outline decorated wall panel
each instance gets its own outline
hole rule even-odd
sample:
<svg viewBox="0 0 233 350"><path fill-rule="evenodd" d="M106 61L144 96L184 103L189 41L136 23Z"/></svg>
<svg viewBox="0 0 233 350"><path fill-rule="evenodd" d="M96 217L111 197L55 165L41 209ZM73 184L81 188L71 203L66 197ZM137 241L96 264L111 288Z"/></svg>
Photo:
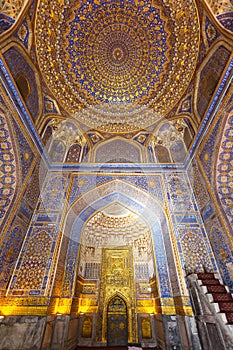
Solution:
<svg viewBox="0 0 233 350"><path fill-rule="evenodd" d="M32 216L38 199L40 189L39 182L39 166L35 167L31 176L27 182L23 186L24 192L20 191L22 196L20 200L16 209L11 211L9 219L10 227L6 231L2 230L2 234L0 240L2 243L0 247L1 282L1 293L5 295L7 288L21 249L22 245L24 239Z"/></svg>
<svg viewBox="0 0 233 350"><path fill-rule="evenodd" d="M231 227L233 227L233 165L233 106L231 106L227 111L227 117L220 142L220 145L215 165L216 167L215 177L216 185L216 194L221 204L223 210L228 220Z"/></svg>
<svg viewBox="0 0 233 350"><path fill-rule="evenodd" d="M10 286L10 290L8 294L11 294L12 290L14 295L44 295L47 283L48 277L48 273L52 258L52 254L54 250L52 245L55 232L51 227L47 227L46 231L40 228L35 229L27 235L27 239L23 246L21 256L19 260Z"/></svg>
<svg viewBox="0 0 233 350"><path fill-rule="evenodd" d="M30 139L27 135L23 126L17 114L13 112L13 109L4 91L0 86L1 94L0 100L1 104L1 170L1 224L0 247L0 261L1 279L0 294L5 295L14 268L18 258L27 229L29 223L34 210L39 193L38 168L35 170L35 164L37 157L37 152Z"/></svg>
<svg viewBox="0 0 233 350"><path fill-rule="evenodd" d="M27 0L6 0L2 2L3 8L2 6L1 12L14 19L17 19L18 16L23 7L27 2Z"/></svg>
<svg viewBox="0 0 233 350"><path fill-rule="evenodd" d="M171 213L171 217L177 242L178 252L181 262L183 268L188 265L191 270L197 272L203 270L203 265L207 265L212 270L217 270L217 268L211 248L200 213L196 204L194 195L187 176L186 174L178 173L175 172L165 176L165 184L169 201L169 205ZM202 247L202 249L197 249L197 247Z"/></svg>
<svg viewBox="0 0 233 350"><path fill-rule="evenodd" d="M153 208L154 204L151 198L146 196L146 192L164 201L166 197L162 190L163 186L167 183L167 191L168 195L167 199L175 232L171 243L172 229L170 226L170 234L162 236L167 229L164 220L161 226L153 222L153 238L155 247L156 263L158 270L158 278L161 296L168 299L175 296L188 295L184 281L184 268L185 260L192 260L192 268L198 270L202 270L204 264L213 269L217 269L213 256L209 242L190 188L184 175L178 173L165 177L163 183L160 176L124 176L120 177L120 182L124 181L136 183L141 186L146 190L145 194L141 193L139 189L130 186L126 182L121 191L118 182L113 181L118 176L88 175L80 175L74 176L70 193L70 204L75 203L70 214L64 234L67 235L71 234L71 239L69 247L68 254L66 258L67 270L64 276L63 292L63 296L68 296L72 295L73 283L75 275L75 271L72 266L75 266L74 257L77 256L81 229L84 223L96 210L105 206L112 201L117 200L123 203L146 215L146 219L153 217L152 212L145 214L145 210L140 207L139 203L132 201L132 197L137 196L137 200L143 201L147 207ZM205 242L203 251L193 249L192 258L187 248L188 242L196 239L201 243ZM173 254L175 254L176 263L174 264ZM159 212L157 207L153 212ZM169 269L165 267L168 261ZM166 307L172 307L168 303ZM79 219L75 219L79 214ZM189 237L191 231L193 235ZM106 181L110 180L109 185ZM179 254L182 256L180 261ZM182 235L178 234L182 231ZM68 267L72 267L71 271Z"/></svg>
<svg viewBox="0 0 233 350"><path fill-rule="evenodd" d="M233 6L231 1L229 0L206 0L206 1L209 5L211 9L216 16L220 14L229 12L233 11Z"/></svg>
<svg viewBox="0 0 233 350"><path fill-rule="evenodd" d="M63 209L64 209L64 199L66 195L67 179L60 176L60 174L49 177L44 178L44 174L39 172L41 166L39 166L31 180L30 185L25 192L25 196L34 207L37 203L34 216L30 223L28 221L28 227L27 234L18 259L17 264L12 277L8 294L11 295L21 295L30 296L37 295L46 296L50 290L51 286L51 275L56 265L57 253L59 238L59 227ZM40 187L33 188L33 185L41 180ZM43 171L43 162L41 165ZM39 200L37 200L40 193Z"/></svg>
<svg viewBox="0 0 233 350"><path fill-rule="evenodd" d="M233 290L233 271L232 254L232 250L228 238L226 234L225 229L218 218L214 214L211 219L206 222L206 226L209 233L210 240L213 248L221 275L222 278L225 284L228 285L231 291Z"/></svg>
<svg viewBox="0 0 233 350"><path fill-rule="evenodd" d="M98 146L95 152L95 162L106 163L110 162L115 163L140 163L142 160L141 150L138 147L138 146L132 143L126 141L122 139L113 139Z"/></svg>
<svg viewBox="0 0 233 350"><path fill-rule="evenodd" d="M195 1L190 1L188 6L184 7L181 0L176 3L170 0L165 3L159 0L146 2L113 0L104 2L92 1L85 3L72 1L69 6L64 2L56 1L51 4L41 0L38 6L35 29L38 63L45 80L49 87L66 111L73 115L83 124L87 125L91 128L109 132L126 132L137 131L152 124L171 110L187 88L192 77L197 61L199 42L199 29L198 13Z"/></svg>
<svg viewBox="0 0 233 350"><path fill-rule="evenodd" d="M9 281L12 275L18 256L20 252L27 228L27 224L21 218L16 218L12 223L11 229L5 235L3 243L1 244L0 253L0 295L6 295L6 290L9 284Z"/></svg>
<svg viewBox="0 0 233 350"><path fill-rule="evenodd" d="M232 247L233 243L231 234L232 230L232 190L231 186L232 178L232 128L231 124L232 120L232 98L230 90L226 96L222 107L217 114L205 138L200 147L197 157L198 163L193 166L194 171L194 190L197 197L197 200L211 245L222 277L225 283L232 289Z"/></svg>
<svg viewBox="0 0 233 350"><path fill-rule="evenodd" d="M232 12L228 12L221 14L218 15L217 18L223 27L231 32L233 32L233 6L232 4L231 11Z"/></svg>
<svg viewBox="0 0 233 350"><path fill-rule="evenodd" d="M40 104L39 85L38 85L35 71L29 63L30 61L24 56L19 48L11 46L4 54L4 57L12 75L21 94L24 99L33 120L35 121L38 116L40 112Z"/></svg>
<svg viewBox="0 0 233 350"><path fill-rule="evenodd" d="M64 199L69 197L69 213L63 233L64 236L57 276L55 280L54 291L63 297L69 298L73 296L81 229L84 224L93 213L116 200L144 216L152 230L152 235L154 243L159 291L164 312L174 312L174 302L175 298L182 296L181 306L190 307L188 295L184 279L184 265L186 260L192 260L193 268L198 270L203 263L216 269L213 256L201 221L200 216L186 177L183 173L175 173L168 175L129 175L125 176L109 175L73 175L71 179L68 174L55 173L51 172L46 177L36 209L28 231L27 236L11 281L9 293L16 295L47 295L51 290L52 277L57 265L57 251L59 247L61 226L68 202ZM206 248L202 251L193 249L192 257L186 246L195 239L204 243ZM39 244L36 238L40 236L45 245ZM93 310L94 305L84 306ZM94 278L88 274L87 278ZM37 275L37 280L32 276Z"/></svg>
<svg viewBox="0 0 233 350"><path fill-rule="evenodd" d="M110 203L116 199L128 206L129 206L140 212L142 212L147 209L130 199L132 195L139 200L144 202L144 205L148 205L147 201L151 199L145 194L141 193L139 189L133 187L126 183L120 191L124 191L120 194L118 189L122 186L119 182L119 188L117 188L118 184L112 181L105 183L108 178L104 177L96 181L103 181L103 185L96 188L92 190L92 194L83 192L84 194L83 199L80 199L80 203L83 209L77 205L76 209L73 208L73 212L77 210L79 211L85 209L81 215L80 219L76 220L73 226L72 241L79 241L78 233L80 232L83 224L91 214L108 203ZM166 265L166 253L159 258L159 266L165 263ZM169 281L166 274L166 276L164 279L164 283L166 284L167 292L165 293L169 293ZM70 288L72 287L72 283L73 277L66 274L65 280L70 280ZM160 245L164 253L164 244L162 238ZM138 177L136 180L143 183L145 179ZM150 183L152 185L156 185L156 181L153 182L153 176ZM66 219L70 227L67 232L71 229L71 225L70 220ZM73 196L73 192L71 188L71 198L78 198ZM148 215L150 216L152 221L155 220L152 215ZM70 296L71 289L66 291ZM160 231L158 231L158 235L162 234L160 229ZM108 177L111 179L117 178L113 176L114 177ZM79 183L84 185L83 180ZM73 181L74 185L76 186L76 181ZM158 182L160 177L156 177ZM130 175L127 180L130 181ZM88 203L92 203L90 207ZM91 175L88 179L91 180ZM152 227L154 225L151 221ZM160 244L157 241L156 244ZM103 198L100 200L101 196ZM163 274L166 272L164 270ZM76 215L78 216L78 212ZM129 189L131 192L130 194ZM87 181L87 175L86 178Z"/></svg>
<svg viewBox="0 0 233 350"><path fill-rule="evenodd" d="M6 118L6 112L1 108L4 106L3 101L1 96L0 99L1 104L0 117L0 126L1 134L0 132L1 149L0 160L2 177L0 187L1 198L0 221L0 226L2 228L4 217L6 221L7 214L13 203L14 199L16 195L17 187L17 179L19 176L19 170L16 164L17 154L13 145L13 138L8 123L10 122L9 118L10 117Z"/></svg>
<svg viewBox="0 0 233 350"><path fill-rule="evenodd" d="M207 15L204 15L203 18L203 25L204 29L203 32L204 42L207 48L211 47L221 35L219 31L215 25L212 22Z"/></svg>
<svg viewBox="0 0 233 350"><path fill-rule="evenodd" d="M232 251L230 243L226 233L226 229L221 222L219 216L217 203L212 199L213 194L211 188L207 189L207 185L202 175L197 163L194 161L192 165L193 180L193 184L194 192L196 198L197 204L201 213L202 219L205 226L206 232L208 237L216 260L217 266L224 281L224 283L228 285L231 290L233 288L232 283Z"/></svg>
<svg viewBox="0 0 233 350"><path fill-rule="evenodd" d="M222 108L218 113L204 141L200 147L197 158L201 173L204 177L208 191L212 198L218 201L218 205L214 207L220 206L225 219L230 229L232 217L231 209L231 184L232 178L231 174L232 166L232 125L231 127L232 119L232 101L231 92L230 90L227 97L226 97Z"/></svg>
<svg viewBox="0 0 233 350"><path fill-rule="evenodd" d="M2 34L12 26L17 20L25 5L27 4L28 0L2 0L1 3L0 25L0 35Z"/></svg>
<svg viewBox="0 0 233 350"><path fill-rule="evenodd" d="M220 47L216 48L212 55L206 62L201 71L199 80L197 98L197 110L201 118L203 117L209 103L217 86L218 82L229 59L231 54L229 50L223 46L218 46Z"/></svg>

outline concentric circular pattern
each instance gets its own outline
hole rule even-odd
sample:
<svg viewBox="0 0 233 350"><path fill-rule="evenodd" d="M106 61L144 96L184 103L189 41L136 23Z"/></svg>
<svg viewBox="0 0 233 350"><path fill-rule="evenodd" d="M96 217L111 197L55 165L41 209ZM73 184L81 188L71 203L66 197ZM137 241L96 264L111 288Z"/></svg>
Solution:
<svg viewBox="0 0 233 350"><path fill-rule="evenodd" d="M90 103L94 101L94 104L114 102L122 103L127 102L132 102L139 100L148 95L148 91L155 86L163 69L163 64L167 61L166 53L169 49L168 34L162 31L166 23L160 16L160 11L152 7L149 20L143 13L143 9L139 10L133 2L127 2L112 1L108 2L103 2L101 8L97 6L92 11L86 12L91 9L83 3L78 9L71 13L66 11L67 20L69 20L69 27L73 29L67 35L67 31L63 33L63 38L66 42L65 50L59 56L66 55L68 64L62 69L64 75L68 80L71 73L79 89L85 92L84 99ZM154 28L149 32L148 27ZM157 30L154 29L156 23Z"/></svg>
<svg viewBox="0 0 233 350"><path fill-rule="evenodd" d="M36 33L37 52L39 65L47 84L63 107L71 114L75 114L80 121L91 127L105 131L116 132L136 130L154 123L157 119L166 115L178 101L188 84L194 71L198 52L199 34L199 25L196 7L194 1L190 0L186 1L184 6L184 0L160 0L152 1L114 0L108 1L94 0L78 1L72 0L64 2L59 0L51 2L41 0L37 10Z"/></svg>

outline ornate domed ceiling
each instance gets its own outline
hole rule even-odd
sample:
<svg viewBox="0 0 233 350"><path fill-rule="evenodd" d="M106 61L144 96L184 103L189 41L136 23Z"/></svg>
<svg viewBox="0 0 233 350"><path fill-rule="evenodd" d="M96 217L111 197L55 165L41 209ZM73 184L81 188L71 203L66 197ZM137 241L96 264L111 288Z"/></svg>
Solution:
<svg viewBox="0 0 233 350"><path fill-rule="evenodd" d="M43 0L38 4L36 24L36 43L38 60L41 71L48 86L65 110L81 122L89 127L108 132L128 132L147 127L166 115L178 102L188 85L195 69L198 54L199 38L199 25L197 9L194 1L172 0L137 1L129 0L113 0L109 1L93 0L80 1L74 0L65 1L59 0L50 2Z"/></svg>

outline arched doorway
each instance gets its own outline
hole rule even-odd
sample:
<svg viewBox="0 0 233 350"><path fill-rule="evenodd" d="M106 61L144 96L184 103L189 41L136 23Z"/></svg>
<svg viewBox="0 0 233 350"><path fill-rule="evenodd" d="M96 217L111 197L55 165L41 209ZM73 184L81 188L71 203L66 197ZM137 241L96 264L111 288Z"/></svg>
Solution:
<svg viewBox="0 0 233 350"><path fill-rule="evenodd" d="M127 314L127 308L126 304L123 299L118 296L114 296L110 301L108 305L107 312L107 345L110 346L126 346L128 342L128 337Z"/></svg>

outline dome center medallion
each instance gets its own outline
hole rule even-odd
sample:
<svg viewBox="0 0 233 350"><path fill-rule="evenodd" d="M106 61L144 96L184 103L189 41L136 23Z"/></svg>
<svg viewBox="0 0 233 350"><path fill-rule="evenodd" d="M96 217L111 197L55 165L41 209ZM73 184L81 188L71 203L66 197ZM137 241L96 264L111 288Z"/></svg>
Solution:
<svg viewBox="0 0 233 350"><path fill-rule="evenodd" d="M125 45L122 43L114 43L110 49L110 60L113 64L117 65L121 65L127 61L128 55L128 51L126 45Z"/></svg>

